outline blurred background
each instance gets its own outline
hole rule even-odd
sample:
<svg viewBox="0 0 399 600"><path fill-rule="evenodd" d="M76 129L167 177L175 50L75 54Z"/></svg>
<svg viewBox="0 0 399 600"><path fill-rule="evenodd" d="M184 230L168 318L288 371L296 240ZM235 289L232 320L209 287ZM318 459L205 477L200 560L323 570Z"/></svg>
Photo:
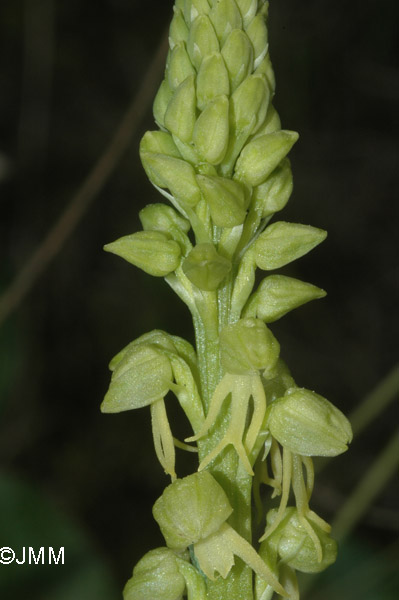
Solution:
<svg viewBox="0 0 399 600"><path fill-rule="evenodd" d="M162 45L172 13L172 0L65 0L1 0L0 5L0 506L0 547L9 546L20 552L23 547L65 547L65 566L0 566L0 598L40 600L116 600L139 557L162 542L150 508L168 482L154 456L149 410L103 416L98 409L109 382L108 362L127 342L156 327L193 340L189 314L162 280L149 277L101 248L104 244L139 229L138 210L161 199L147 181L138 156L139 139L147 129L155 129L150 106L163 74L164 56ZM277 77L276 103L284 128L300 131L300 140L291 153L296 190L281 217L329 230L327 242L284 272L327 289L327 298L293 312L272 327L298 385L317 390L349 415L367 398L366 408L353 416L358 433L348 453L325 466L318 478L313 507L330 521L338 514L337 535L342 538L339 560L307 593L309 599L393 600L398 597L399 522L397 453L399 372L398 368L399 298L398 235L398 27L399 5L395 0L354 2L271 0L269 24L271 55ZM180 476L192 469L191 458L178 454ZM120 137L110 142L130 106ZM177 434L188 435L183 420L177 424ZM179 420L174 402L167 409Z"/></svg>

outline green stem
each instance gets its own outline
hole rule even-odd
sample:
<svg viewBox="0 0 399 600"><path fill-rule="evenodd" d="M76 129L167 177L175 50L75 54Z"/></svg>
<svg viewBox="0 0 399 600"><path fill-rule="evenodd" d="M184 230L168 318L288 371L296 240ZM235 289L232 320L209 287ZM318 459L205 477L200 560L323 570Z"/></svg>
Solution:
<svg viewBox="0 0 399 600"><path fill-rule="evenodd" d="M232 284L231 276L219 293L207 292L200 293L196 298L197 315L194 319L198 359L204 408L206 414L213 393L223 374L220 363L219 348L219 332L224 325L229 322L230 314L229 310ZM215 478L223 487L233 508L233 513L229 521L230 525L247 540L251 542L251 497L252 477L248 475L239 460L235 448L229 447L211 463L209 470ZM219 600L224 597L233 600L253 600L252 571L238 557L235 564L226 579L219 578L213 582L208 580L208 600ZM198 441L199 458L200 462L225 434L229 420L229 407L227 402L215 426L205 438Z"/></svg>

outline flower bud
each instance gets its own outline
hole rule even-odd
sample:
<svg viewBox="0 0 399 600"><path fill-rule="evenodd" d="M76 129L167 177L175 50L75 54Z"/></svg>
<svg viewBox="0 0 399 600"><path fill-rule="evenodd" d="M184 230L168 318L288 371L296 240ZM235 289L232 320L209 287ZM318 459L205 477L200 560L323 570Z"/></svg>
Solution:
<svg viewBox="0 0 399 600"><path fill-rule="evenodd" d="M177 87L169 103L165 113L164 120L165 126L175 135L183 141L187 142L191 139L196 119L196 96L194 80L194 76L189 76Z"/></svg>
<svg viewBox="0 0 399 600"><path fill-rule="evenodd" d="M147 273L154 276L164 277L175 270L179 266L181 253L180 246L166 235L160 232L154 231L141 231L124 237L104 246L104 250L115 254L123 258L128 262L140 268Z"/></svg>
<svg viewBox="0 0 399 600"><path fill-rule="evenodd" d="M249 318L242 319L233 324L228 325L220 332L220 342L221 362L225 371L229 373L243 374L261 369L272 371L276 364L278 359L280 347L276 339L272 333L263 322L257 319Z"/></svg>
<svg viewBox="0 0 399 600"><path fill-rule="evenodd" d="M189 24L193 23L198 16L207 14L210 12L210 8L209 4L207 0L184 0L184 13L186 22Z"/></svg>
<svg viewBox="0 0 399 600"><path fill-rule="evenodd" d="M307 389L294 387L288 390L286 394L272 406L268 423L270 431L279 443L293 452L305 456L336 456L347 450L347 445L352 439L352 432L350 423L340 410L323 397Z"/></svg>
<svg viewBox="0 0 399 600"><path fill-rule="evenodd" d="M235 29L242 29L242 21L240 12L234 0L219 0L213 7L210 13L210 18L215 29L222 46L231 31Z"/></svg>
<svg viewBox="0 0 399 600"><path fill-rule="evenodd" d="M281 123L280 118L277 112L272 103L269 103L267 113L264 121L261 127L257 131L251 140L259 137L266 134L273 133L277 131L281 130ZM282 163L283 162L289 159L283 159Z"/></svg>
<svg viewBox="0 0 399 600"><path fill-rule="evenodd" d="M282 209L287 203L292 193L293 187L292 174L289 159L285 158L281 162L268 177L265 182L255 188L253 194L254 201L257 205L262 207L262 218L269 216Z"/></svg>
<svg viewBox="0 0 399 600"><path fill-rule="evenodd" d="M227 96L220 96L208 104L199 117L195 125L193 139L199 153L206 162L216 165L222 161L226 152L229 138L229 102Z"/></svg>
<svg viewBox="0 0 399 600"><path fill-rule="evenodd" d="M187 49L192 63L197 70L198 71L204 58L215 52L219 52L219 43L214 29L208 17L203 15L196 18L191 28L187 44Z"/></svg>
<svg viewBox="0 0 399 600"><path fill-rule="evenodd" d="M133 576L127 583L123 591L123 600L182 600L186 588L185 581L178 568L175 554L169 548L158 548L149 552L138 562L133 571Z"/></svg>
<svg viewBox="0 0 399 600"><path fill-rule="evenodd" d="M247 144L243 149L237 161L235 169L235 177L253 186L257 186L264 182L271 173L280 162L288 153L298 138L297 132L282 130L274 133L264 135L256 138Z"/></svg>
<svg viewBox="0 0 399 600"><path fill-rule="evenodd" d="M269 53L268 52L256 69L254 74L263 74L266 78L269 88L273 96L276 85L275 76Z"/></svg>
<svg viewBox="0 0 399 600"><path fill-rule="evenodd" d="M240 11L242 16L244 29L246 29L249 24L255 16L258 8L258 0L236 0L236 3Z"/></svg>
<svg viewBox="0 0 399 600"><path fill-rule="evenodd" d="M220 227L233 227L244 222L246 214L246 195L244 187L242 185L227 178L202 176L198 175L197 179L203 195L209 207L212 219L214 224Z"/></svg>
<svg viewBox="0 0 399 600"><path fill-rule="evenodd" d="M184 205L193 207L197 204L201 197L201 193L196 180L194 168L189 164L186 161L156 153L146 152L141 152L140 155L144 168L150 180L156 185L162 188L169 188L170 192Z"/></svg>
<svg viewBox="0 0 399 600"><path fill-rule="evenodd" d="M268 323L275 321L283 316L290 311L312 300L321 298L327 295L325 291L313 285L290 277L279 275L271 275L263 280L256 292L250 300L250 305L255 305L256 317Z"/></svg>
<svg viewBox="0 0 399 600"><path fill-rule="evenodd" d="M335 562L337 554L337 545L334 539L332 538L315 523L312 521L311 526L319 539L322 551L322 560L318 562L317 551L314 542L300 520L296 509L292 507L286 509L284 518L278 527L262 545L269 546L273 550L278 552L282 562L286 564L292 568L305 573L317 573L322 571ZM272 509L268 514L267 519L268 525L272 525L277 513L277 509Z"/></svg>
<svg viewBox="0 0 399 600"><path fill-rule="evenodd" d="M269 270L279 268L289 263L306 254L326 238L326 232L317 228L300 224L281 222L275 222L266 228L266 229L258 238L255 243L255 260L258 267L265 270Z"/></svg>
<svg viewBox="0 0 399 600"><path fill-rule="evenodd" d="M234 29L229 35L221 51L221 53L225 62L229 75L232 90L233 92L253 70L253 47L247 35L241 29Z"/></svg>
<svg viewBox="0 0 399 600"><path fill-rule="evenodd" d="M106 413L115 413L139 408L149 405L162 398L168 393L173 377L169 359L153 345L138 345L130 348L114 368L109 389L101 405L101 412Z"/></svg>
<svg viewBox="0 0 399 600"><path fill-rule="evenodd" d="M209 291L213 291L217 289L228 273L231 269L231 264L229 260L218 254L213 244L207 243L202 243L195 246L190 252L184 261L182 267L185 274L192 283L201 290Z"/></svg>
<svg viewBox="0 0 399 600"><path fill-rule="evenodd" d="M153 509L153 516L158 523L168 546L176 550L181 550L216 532L227 519L233 510L223 489L216 481L208 471L197 472L182 479L176 480L165 489L162 495L155 503Z"/></svg>
<svg viewBox="0 0 399 600"><path fill-rule="evenodd" d="M254 50L254 65L255 69L258 66L265 56L268 48L268 34L263 14L259 13L251 22L247 29L247 33L249 38L252 43Z"/></svg>
<svg viewBox="0 0 399 600"><path fill-rule="evenodd" d="M265 81L265 78L261 75L253 75L246 78L236 90L233 94L231 99L233 119L236 131L246 131L248 135L255 132L262 124L265 118L268 107L270 93ZM246 151L244 149L242 154Z"/></svg>
<svg viewBox="0 0 399 600"><path fill-rule="evenodd" d="M183 15L182 11L174 6L173 9L174 13L169 30L169 44L171 49L181 42L187 42L189 32Z"/></svg>
<svg viewBox="0 0 399 600"><path fill-rule="evenodd" d="M207 106L209 102L222 95L228 96L230 91L229 76L223 59L220 53L214 53L204 59L199 70L196 83L197 87L197 99L198 107L201 111Z"/></svg>
<svg viewBox="0 0 399 600"><path fill-rule="evenodd" d="M155 97L153 105L153 112L156 123L161 127L164 127L164 118L167 107L172 96L173 92L168 83L167 79L164 79L161 84Z"/></svg>
<svg viewBox="0 0 399 600"><path fill-rule="evenodd" d="M177 229L187 233L190 228L190 224L188 220L179 215L175 209L165 204L158 203L148 205L139 212L139 217L144 230L147 231L158 231L170 234L173 238L173 232Z"/></svg>
<svg viewBox="0 0 399 600"><path fill-rule="evenodd" d="M168 83L173 90L177 88L185 79L191 75L195 75L195 70L188 55L184 42L181 42L174 47L170 54L167 70Z"/></svg>
<svg viewBox="0 0 399 600"><path fill-rule="evenodd" d="M140 153L150 152L154 153L163 154L177 158L180 158L181 156L174 142L172 137L169 133L162 131L147 131L141 140L140 145Z"/></svg>

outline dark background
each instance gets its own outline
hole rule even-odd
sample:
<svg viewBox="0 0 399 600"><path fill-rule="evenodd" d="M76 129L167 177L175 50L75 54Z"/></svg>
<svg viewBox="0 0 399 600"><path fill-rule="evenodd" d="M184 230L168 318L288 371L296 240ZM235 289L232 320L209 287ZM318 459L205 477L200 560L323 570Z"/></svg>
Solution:
<svg viewBox="0 0 399 600"><path fill-rule="evenodd" d="M161 201L146 179L138 157L138 144L145 130L154 128L150 97L147 111L123 159L61 251L0 330L0 546L66 547L65 567L0 567L0 598L43 600L116 600L136 561L146 551L163 543L151 515L151 505L168 482L154 456L148 409L119 415L100 415L99 406L109 381L108 360L138 335L157 327L193 340L189 314L161 279L152 278L102 250L102 245L139 228L138 211L149 202ZM398 115L399 82L397 68L399 2L392 0L372 0L359 2L272 0L270 10L270 47L277 80L276 105L285 128L299 131L301 138L292 152L295 192L281 217L327 229L330 236L322 246L285 272L327 289L329 296L289 315L273 327L298 384L316 390L348 414L398 364ZM105 147L140 85L171 17L172 1L106 0L0 0L0 290L5 291L62 212ZM389 600L397 597L399 584L393 570L398 558L398 476L383 489L344 546L339 562L312 598L353 598ZM349 453L335 460L321 475L314 500L316 509L330 520L394 433L398 423L397 398L353 444ZM190 460L179 455L180 475L191 469ZM177 416L178 409L170 402L170 413Z"/></svg>

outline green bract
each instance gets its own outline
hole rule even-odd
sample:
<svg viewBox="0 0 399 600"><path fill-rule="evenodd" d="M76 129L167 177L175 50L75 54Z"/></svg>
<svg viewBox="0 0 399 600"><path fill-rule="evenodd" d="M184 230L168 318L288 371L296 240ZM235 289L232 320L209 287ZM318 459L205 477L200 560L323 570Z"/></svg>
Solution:
<svg viewBox="0 0 399 600"><path fill-rule="evenodd" d="M133 571L133 575L124 588L123 595L124 600L181 600L186 589L185 581L178 569L175 555L169 548L158 548L147 553L136 565Z"/></svg>
<svg viewBox="0 0 399 600"><path fill-rule="evenodd" d="M269 427L272 434L283 446L289 448L292 452L306 456L336 456L347 450L347 445L352 439L352 430L349 422L342 412L322 396L303 388L292 388L287 391L286 395L272 406L269 421Z"/></svg>
<svg viewBox="0 0 399 600"><path fill-rule="evenodd" d="M263 322L257 319L249 318L227 326L223 329L220 335L220 342L221 360L223 367L227 372L241 374L262 369L272 371L278 359L280 347L276 339Z"/></svg>

